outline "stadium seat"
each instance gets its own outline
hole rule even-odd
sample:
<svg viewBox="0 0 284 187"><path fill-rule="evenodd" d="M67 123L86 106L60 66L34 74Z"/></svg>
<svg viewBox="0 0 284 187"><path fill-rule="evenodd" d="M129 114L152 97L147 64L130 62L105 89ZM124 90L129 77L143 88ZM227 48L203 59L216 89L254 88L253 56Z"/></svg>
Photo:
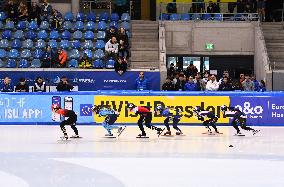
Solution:
<svg viewBox="0 0 284 187"><path fill-rule="evenodd" d="M48 30L49 28L49 23L46 21L42 21L40 25L40 29L43 30Z"/></svg>
<svg viewBox="0 0 284 187"><path fill-rule="evenodd" d="M85 27L86 27L86 30L91 30L91 31L95 30L95 23L93 21L89 21L89 23L88 21Z"/></svg>
<svg viewBox="0 0 284 187"><path fill-rule="evenodd" d="M68 67L71 68L78 68L78 60L74 59L71 59L68 64Z"/></svg>
<svg viewBox="0 0 284 187"><path fill-rule="evenodd" d="M60 36L58 31L56 30L52 30L50 33L50 34L49 38L55 40L59 39Z"/></svg>
<svg viewBox="0 0 284 187"><path fill-rule="evenodd" d="M7 63L6 68L16 68L17 67L17 63L15 59L8 59Z"/></svg>
<svg viewBox="0 0 284 187"><path fill-rule="evenodd" d="M14 22L12 21L8 21L7 23L6 21L5 29L12 30L16 29L15 28Z"/></svg>
<svg viewBox="0 0 284 187"><path fill-rule="evenodd" d="M0 68L2 68L6 67L6 64L4 63L5 62L0 59Z"/></svg>
<svg viewBox="0 0 284 187"><path fill-rule="evenodd" d="M6 30L2 32L2 39L6 39L10 40L12 37L12 31L10 30Z"/></svg>
<svg viewBox="0 0 284 187"><path fill-rule="evenodd" d="M58 47L58 44L56 40L49 40L48 45L53 49L54 49Z"/></svg>
<svg viewBox="0 0 284 187"><path fill-rule="evenodd" d="M75 30L78 30L83 31L85 27L84 26L84 22L80 21L77 21L74 26Z"/></svg>
<svg viewBox="0 0 284 187"><path fill-rule="evenodd" d="M74 40L72 43L72 48L75 49L80 49L81 47L81 42L78 40Z"/></svg>
<svg viewBox="0 0 284 187"><path fill-rule="evenodd" d="M40 39L36 41L35 48L42 49L46 48L46 42L42 39Z"/></svg>
<svg viewBox="0 0 284 187"><path fill-rule="evenodd" d="M33 58L36 59L41 59L43 57L44 53L45 52L41 49L35 49L33 53Z"/></svg>
<svg viewBox="0 0 284 187"><path fill-rule="evenodd" d="M38 32L38 34L37 38L40 39L47 40L48 38L48 32L47 34L46 30L42 30Z"/></svg>
<svg viewBox="0 0 284 187"><path fill-rule="evenodd" d="M67 40L62 40L59 45L60 47L64 49L68 49L71 48L71 45L69 41Z"/></svg>
<svg viewBox="0 0 284 187"><path fill-rule="evenodd" d="M31 57L32 55L30 50L29 49L25 49L21 51L20 57L26 59L32 58Z"/></svg>
<svg viewBox="0 0 284 187"><path fill-rule="evenodd" d="M130 30L130 24L127 22L122 22L121 25L121 27L125 29L126 30Z"/></svg>
<svg viewBox="0 0 284 187"><path fill-rule="evenodd" d="M64 20L67 21L73 21L74 19L74 14L73 16L72 12L67 12L64 16Z"/></svg>
<svg viewBox="0 0 284 187"><path fill-rule="evenodd" d="M61 37L63 40L70 40L71 38L71 33L67 30L66 30L62 32Z"/></svg>
<svg viewBox="0 0 284 187"><path fill-rule="evenodd" d="M5 21L6 17L7 18L5 13L4 12L0 12L0 21Z"/></svg>
<svg viewBox="0 0 284 187"><path fill-rule="evenodd" d="M28 26L28 29L31 30L37 30L38 29L38 25L36 21L31 21Z"/></svg>
<svg viewBox="0 0 284 187"><path fill-rule="evenodd" d="M110 20L113 21L118 22L119 20L119 15L116 13L112 13L111 16Z"/></svg>
<svg viewBox="0 0 284 187"><path fill-rule="evenodd" d="M84 35L84 38L87 40L92 40L92 42L95 38L95 36L94 32L90 31L86 31Z"/></svg>
<svg viewBox="0 0 284 187"><path fill-rule="evenodd" d="M105 39L106 33L105 31L98 31L97 35L97 39Z"/></svg>
<svg viewBox="0 0 284 187"><path fill-rule="evenodd" d="M106 68L109 69L113 69L114 67L115 61L113 59L109 59L106 64Z"/></svg>
<svg viewBox="0 0 284 187"><path fill-rule="evenodd" d="M221 14L215 14L214 16L214 20L217 21L222 21L223 19L223 15Z"/></svg>
<svg viewBox="0 0 284 187"><path fill-rule="evenodd" d="M23 48L29 49L33 48L34 44L33 46L33 41L30 39L26 39L28 40L24 40L23 43Z"/></svg>
<svg viewBox="0 0 284 187"><path fill-rule="evenodd" d="M97 49L94 54L94 56L96 59L100 59L104 57L105 55L103 50L101 49Z"/></svg>
<svg viewBox="0 0 284 187"><path fill-rule="evenodd" d="M5 49L0 49L0 59L3 59L7 57L7 53Z"/></svg>
<svg viewBox="0 0 284 187"><path fill-rule="evenodd" d="M88 49L87 49L83 51L83 54L85 54L89 57L88 58L92 59L93 58L93 54L92 50Z"/></svg>
<svg viewBox="0 0 284 187"><path fill-rule="evenodd" d="M114 21L110 22L110 26L109 24L110 27L115 27L113 28L118 29L118 22Z"/></svg>
<svg viewBox="0 0 284 187"><path fill-rule="evenodd" d="M69 59L79 59L80 57L80 53L78 49L72 49L69 54Z"/></svg>
<svg viewBox="0 0 284 187"><path fill-rule="evenodd" d="M109 18L109 13L107 12L102 12L99 17L99 21L103 21L108 22Z"/></svg>
<svg viewBox="0 0 284 187"><path fill-rule="evenodd" d="M19 66L17 67L22 68L28 68L29 67L29 63L27 59L21 59L19 62Z"/></svg>
<svg viewBox="0 0 284 187"><path fill-rule="evenodd" d="M16 49L20 49L22 46L22 42L18 39L14 39L11 43L11 48Z"/></svg>
<svg viewBox="0 0 284 187"><path fill-rule="evenodd" d="M205 13L204 15L203 13L203 18L201 19L206 20L211 20L211 14Z"/></svg>
<svg viewBox="0 0 284 187"><path fill-rule="evenodd" d="M124 21L130 21L130 15L127 13L123 13L121 17L121 20Z"/></svg>
<svg viewBox="0 0 284 187"><path fill-rule="evenodd" d="M95 48L98 49L104 49L105 47L105 42L102 40L97 40L95 44Z"/></svg>
<svg viewBox="0 0 284 187"><path fill-rule="evenodd" d="M100 69L104 67L103 61L100 59L96 59L93 64L93 68Z"/></svg>
<svg viewBox="0 0 284 187"><path fill-rule="evenodd" d="M92 12L91 12L87 14L87 20L89 21L96 22L96 14Z"/></svg>
<svg viewBox="0 0 284 187"><path fill-rule="evenodd" d="M170 20L173 21L177 21L181 19L181 15L179 14L174 14L176 13L170 15Z"/></svg>
<svg viewBox="0 0 284 187"><path fill-rule="evenodd" d="M0 23L0 30L3 30L4 28L4 26L1 20Z"/></svg>
<svg viewBox="0 0 284 187"><path fill-rule="evenodd" d="M161 21L165 20L169 20L169 15L165 13L162 13L160 16L160 20L163 20Z"/></svg>
<svg viewBox="0 0 284 187"><path fill-rule="evenodd" d="M72 30L73 28L73 24L69 21L65 21L62 26L63 29L66 30Z"/></svg>
<svg viewBox="0 0 284 187"><path fill-rule="evenodd" d="M0 48L9 48L9 41L6 39L2 39L0 42Z"/></svg>
<svg viewBox="0 0 284 187"><path fill-rule="evenodd" d="M37 36L36 32L32 30L28 30L30 31L27 31L25 36L27 40L28 39L35 40Z"/></svg>
<svg viewBox="0 0 284 187"><path fill-rule="evenodd" d="M197 21L197 20L201 20L201 15L199 14L193 14L192 16L192 20Z"/></svg>
<svg viewBox="0 0 284 187"><path fill-rule="evenodd" d="M8 53L8 58L14 59L19 58L19 51L16 49L11 49Z"/></svg>
<svg viewBox="0 0 284 187"><path fill-rule="evenodd" d="M184 13L185 14L181 14L181 20L185 21L189 21L190 19L190 14Z"/></svg>
<svg viewBox="0 0 284 187"><path fill-rule="evenodd" d="M83 38L83 33L80 31L78 30L74 32L73 35L73 39L78 40L82 40Z"/></svg>
<svg viewBox="0 0 284 187"><path fill-rule="evenodd" d="M85 21L86 17L86 15L84 13L80 12L78 14L77 12L76 19L78 21Z"/></svg>
<svg viewBox="0 0 284 187"><path fill-rule="evenodd" d="M86 49L93 49L94 48L93 41L89 40L86 40L83 45L83 48Z"/></svg>
<svg viewBox="0 0 284 187"><path fill-rule="evenodd" d="M22 40L26 39L24 37L24 32L21 30L16 30L18 31L14 32L14 39L18 39Z"/></svg>
<svg viewBox="0 0 284 187"><path fill-rule="evenodd" d="M97 30L100 30L105 31L107 29L107 25L105 21L101 21L98 23L98 27Z"/></svg>
<svg viewBox="0 0 284 187"><path fill-rule="evenodd" d="M31 66L29 67L34 68L40 68L41 66L41 61L38 59L33 59L31 63Z"/></svg>
<svg viewBox="0 0 284 187"><path fill-rule="evenodd" d="M19 21L16 27L16 29L21 30L25 30L27 27L27 23L29 22L25 21Z"/></svg>

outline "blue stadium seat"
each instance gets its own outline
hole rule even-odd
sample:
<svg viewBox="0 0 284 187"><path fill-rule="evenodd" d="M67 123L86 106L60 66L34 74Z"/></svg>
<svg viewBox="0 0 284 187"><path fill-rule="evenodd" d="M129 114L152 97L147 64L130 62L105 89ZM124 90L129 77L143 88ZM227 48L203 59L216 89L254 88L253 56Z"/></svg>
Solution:
<svg viewBox="0 0 284 187"><path fill-rule="evenodd" d="M11 49L8 53L8 57L12 59L20 58L19 57L20 55L18 50L16 49Z"/></svg>
<svg viewBox="0 0 284 187"><path fill-rule="evenodd" d="M41 67L41 63L40 59L33 59L31 63L31 66L29 67L34 68L40 68Z"/></svg>
<svg viewBox="0 0 284 187"><path fill-rule="evenodd" d="M109 59L106 64L106 68L109 69L114 69L114 67L115 61L113 59Z"/></svg>
<svg viewBox="0 0 284 187"><path fill-rule="evenodd" d="M46 48L46 42L42 39L40 39L36 41L35 48L42 49Z"/></svg>
<svg viewBox="0 0 284 187"><path fill-rule="evenodd" d="M111 24L109 26L111 27L115 27L113 28L118 29L118 22L113 21L109 23Z"/></svg>
<svg viewBox="0 0 284 187"><path fill-rule="evenodd" d="M98 49L104 49L105 47L105 42L102 40L97 40L95 44L95 48Z"/></svg>
<svg viewBox="0 0 284 187"><path fill-rule="evenodd" d="M176 13L170 15L170 20L173 21L177 21L181 19L181 15L179 14L174 14Z"/></svg>
<svg viewBox="0 0 284 187"><path fill-rule="evenodd" d="M106 33L105 31L98 31L97 35L97 39L105 39Z"/></svg>
<svg viewBox="0 0 284 187"><path fill-rule="evenodd" d="M17 63L15 59L8 59L7 63L6 68L16 68L17 67Z"/></svg>
<svg viewBox="0 0 284 187"><path fill-rule="evenodd" d="M19 21L16 27L18 30L25 30L27 27L27 23L29 22L25 21Z"/></svg>
<svg viewBox="0 0 284 187"><path fill-rule="evenodd" d="M71 59L68 64L68 67L71 68L78 68L78 60L74 59Z"/></svg>
<svg viewBox="0 0 284 187"><path fill-rule="evenodd" d="M48 45L53 49L58 48L58 44L56 40L49 40Z"/></svg>
<svg viewBox="0 0 284 187"><path fill-rule="evenodd" d="M41 49L35 49L33 53L33 58L36 59L41 59L43 57L44 53L45 52Z"/></svg>
<svg viewBox="0 0 284 187"><path fill-rule="evenodd" d="M31 39L26 39L28 40L23 41L23 48L30 49L34 47L33 42Z"/></svg>
<svg viewBox="0 0 284 187"><path fill-rule="evenodd" d="M42 30L38 32L38 34L37 38L40 39L47 40L48 38L48 32L47 34L46 30Z"/></svg>
<svg viewBox="0 0 284 187"><path fill-rule="evenodd" d="M86 27L86 30L93 30L91 31L95 30L95 22L91 21L87 22L87 23L85 27Z"/></svg>
<svg viewBox="0 0 284 187"><path fill-rule="evenodd" d="M94 32L90 31L86 31L84 35L84 38L87 40L94 40L95 39L95 35Z"/></svg>
<svg viewBox="0 0 284 187"><path fill-rule="evenodd" d="M38 25L36 21L31 21L28 26L28 29L31 30L37 30L38 29Z"/></svg>
<svg viewBox="0 0 284 187"><path fill-rule="evenodd" d="M37 36L36 32L32 30L28 30L30 31L27 31L25 36L27 40L28 39L35 40Z"/></svg>
<svg viewBox="0 0 284 187"><path fill-rule="evenodd" d="M69 21L65 21L62 26L63 29L66 30L72 30L73 28L73 24Z"/></svg>
<svg viewBox="0 0 284 187"><path fill-rule="evenodd" d="M197 20L201 20L201 15L199 14L193 14L192 16L192 20L197 21Z"/></svg>
<svg viewBox="0 0 284 187"><path fill-rule="evenodd" d="M15 29L15 26L13 21L8 21L7 23L6 21L5 29L11 30Z"/></svg>
<svg viewBox="0 0 284 187"><path fill-rule="evenodd" d="M80 31L78 30L74 32L73 35L73 39L78 40L82 40L83 38L83 33Z"/></svg>
<svg viewBox="0 0 284 187"><path fill-rule="evenodd" d="M27 59L21 59L19 62L19 66L17 67L22 68L28 68L29 67L29 63Z"/></svg>
<svg viewBox="0 0 284 187"><path fill-rule="evenodd" d="M85 27L84 26L84 22L80 21L77 21L74 26L75 30L78 30L83 31Z"/></svg>
<svg viewBox="0 0 284 187"><path fill-rule="evenodd" d="M62 32L61 37L63 40L70 40L71 38L71 33L67 30L66 30Z"/></svg>
<svg viewBox="0 0 284 187"><path fill-rule="evenodd" d="M98 27L97 30L101 30L105 31L107 29L107 25L105 21L101 21L98 23Z"/></svg>
<svg viewBox="0 0 284 187"><path fill-rule="evenodd" d="M5 49L0 49L0 59L6 58L7 57L7 53Z"/></svg>
<svg viewBox="0 0 284 187"><path fill-rule="evenodd" d="M102 59L105 55L103 50L101 49L97 49L94 54L94 57L97 59Z"/></svg>
<svg viewBox="0 0 284 187"><path fill-rule="evenodd" d="M72 48L75 49L80 49L81 47L81 42L78 40L74 40L72 43Z"/></svg>
<svg viewBox="0 0 284 187"><path fill-rule="evenodd" d="M6 17L7 18L5 13L4 12L0 12L0 21L5 21Z"/></svg>
<svg viewBox="0 0 284 187"><path fill-rule="evenodd" d="M0 68L2 68L6 67L6 65L0 58Z"/></svg>
<svg viewBox="0 0 284 187"><path fill-rule="evenodd" d="M60 36L58 31L56 30L52 30L50 33L50 34L49 38L55 40L59 39Z"/></svg>
<svg viewBox="0 0 284 187"><path fill-rule="evenodd" d="M160 16L160 20L169 20L169 15L165 13L162 13Z"/></svg>
<svg viewBox="0 0 284 187"><path fill-rule="evenodd" d="M118 22L119 20L119 15L116 13L112 13L111 16L110 20L113 21Z"/></svg>
<svg viewBox="0 0 284 187"><path fill-rule="evenodd" d="M93 49L94 48L93 41L89 40L86 40L83 45L83 48L86 49Z"/></svg>
<svg viewBox="0 0 284 187"><path fill-rule="evenodd" d="M205 13L204 15L203 13L203 18L201 19L206 20L213 20L211 18L211 14Z"/></svg>
<svg viewBox="0 0 284 187"><path fill-rule="evenodd" d="M69 59L79 59L80 57L80 53L78 49L72 49L69 54Z"/></svg>
<svg viewBox="0 0 284 187"><path fill-rule="evenodd" d="M6 39L10 40L12 37L12 31L10 30L6 30L2 32L2 39Z"/></svg>
<svg viewBox="0 0 284 187"><path fill-rule="evenodd" d="M22 40L26 39L24 37L24 32L21 30L16 30L18 31L14 32L14 39L18 39Z"/></svg>
<svg viewBox="0 0 284 187"><path fill-rule="evenodd" d="M103 61L100 59L96 59L93 64L93 68L100 69L104 67Z"/></svg>
<svg viewBox="0 0 284 187"><path fill-rule="evenodd" d="M0 30L3 30L4 28L4 26L1 20L0 23Z"/></svg>
<svg viewBox="0 0 284 187"><path fill-rule="evenodd" d="M74 19L74 14L73 16L72 12L67 12L64 16L64 20L67 21L73 21Z"/></svg>
<svg viewBox="0 0 284 187"><path fill-rule="evenodd" d="M108 22L109 18L109 13L107 12L102 12L99 17L99 21L103 21Z"/></svg>
<svg viewBox="0 0 284 187"><path fill-rule="evenodd" d="M22 42L18 39L14 39L11 43L11 48L16 49L20 49L22 46Z"/></svg>
<svg viewBox="0 0 284 187"><path fill-rule="evenodd" d="M122 22L121 25L121 27L125 29L126 30L130 30L130 24L127 22Z"/></svg>
<svg viewBox="0 0 284 187"><path fill-rule="evenodd" d="M2 39L0 42L0 48L9 48L9 41L6 39Z"/></svg>
<svg viewBox="0 0 284 187"><path fill-rule="evenodd" d="M124 21L130 21L130 15L127 13L123 13L121 17L121 20Z"/></svg>
<svg viewBox="0 0 284 187"><path fill-rule="evenodd" d="M93 12L91 12L87 14L87 20L90 21L96 22L96 14Z"/></svg>
<svg viewBox="0 0 284 187"><path fill-rule="evenodd" d="M215 14L214 16L214 20L217 21L222 21L223 19L223 15L221 14Z"/></svg>
<svg viewBox="0 0 284 187"><path fill-rule="evenodd" d="M189 21L190 19L190 14L184 13L185 14L181 14L181 20L185 21Z"/></svg>
<svg viewBox="0 0 284 187"><path fill-rule="evenodd" d="M43 30L48 30L49 28L49 23L46 21L42 21L40 25L40 29Z"/></svg>
<svg viewBox="0 0 284 187"><path fill-rule="evenodd" d="M23 51L22 49L20 56L21 58L28 59L32 57L31 51L28 49L24 49Z"/></svg>
<svg viewBox="0 0 284 187"><path fill-rule="evenodd" d="M84 13L80 12L78 14L77 12L76 19L78 21L85 21L86 17L86 15Z"/></svg>
<svg viewBox="0 0 284 187"><path fill-rule="evenodd" d="M88 58L92 59L93 58L93 54L92 50L88 49L87 49L83 51L83 54L85 54L89 57Z"/></svg>
<svg viewBox="0 0 284 187"><path fill-rule="evenodd" d="M71 45L69 41L67 40L62 40L59 45L60 47L64 49L68 49L71 48Z"/></svg>

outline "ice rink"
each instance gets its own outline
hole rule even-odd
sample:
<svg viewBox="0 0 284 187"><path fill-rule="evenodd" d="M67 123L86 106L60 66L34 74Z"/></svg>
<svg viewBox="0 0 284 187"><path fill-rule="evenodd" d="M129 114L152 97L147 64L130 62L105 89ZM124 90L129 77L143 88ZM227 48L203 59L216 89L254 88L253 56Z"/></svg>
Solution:
<svg viewBox="0 0 284 187"><path fill-rule="evenodd" d="M181 126L186 136L163 137L158 138L156 134L147 129L150 139L135 139L139 132L136 126L127 127L123 134L117 139L107 139L103 137L105 133L104 128L97 126L78 126L80 134L84 138L67 141L59 141L61 134L59 126L0 126L0 187L7 187L92 187L206 187L240 187L284 187L284 127L254 127L262 131L254 136L249 132L245 132L246 136L242 137L233 136L234 132L233 127L218 127L225 134L212 136L201 134L206 131L204 127L187 127ZM69 126L67 127L69 135L73 134Z"/></svg>

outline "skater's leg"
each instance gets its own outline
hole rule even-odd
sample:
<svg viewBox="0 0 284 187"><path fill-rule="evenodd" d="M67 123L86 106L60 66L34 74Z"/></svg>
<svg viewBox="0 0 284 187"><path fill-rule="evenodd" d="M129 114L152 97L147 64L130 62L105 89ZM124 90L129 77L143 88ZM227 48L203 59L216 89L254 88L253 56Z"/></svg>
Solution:
<svg viewBox="0 0 284 187"><path fill-rule="evenodd" d="M145 125L146 127L152 129L150 130L155 130L159 132L160 131L162 131L162 129L157 127L153 125L151 125L152 118L152 114L150 113L146 115L148 116L145 117Z"/></svg>
<svg viewBox="0 0 284 187"><path fill-rule="evenodd" d="M167 131L170 131L169 121L169 117L168 117L164 120L164 124L166 127Z"/></svg>
<svg viewBox="0 0 284 187"><path fill-rule="evenodd" d="M246 126L246 119L240 119L239 122L240 120L240 125L242 129L249 131L256 131L254 129Z"/></svg>
<svg viewBox="0 0 284 187"><path fill-rule="evenodd" d="M66 135L67 137L67 133L66 130L65 125L67 125L67 121L65 120L60 123L60 127L65 137Z"/></svg>
<svg viewBox="0 0 284 187"><path fill-rule="evenodd" d="M237 133L240 133L240 131L237 125L237 121L235 120L232 121L232 126L236 129Z"/></svg>
<svg viewBox="0 0 284 187"><path fill-rule="evenodd" d="M77 119L77 115L73 116L71 116L67 119L67 123L70 124L71 127L75 134L76 135L78 136L78 130L76 126Z"/></svg>
<svg viewBox="0 0 284 187"><path fill-rule="evenodd" d="M141 131L142 135L141 133L142 136L146 136L146 133L143 126L143 122L145 117L141 115L138 121L138 126Z"/></svg>
<svg viewBox="0 0 284 187"><path fill-rule="evenodd" d="M181 132L182 132L180 128L177 126L180 120L178 117L174 117L173 120L173 128L178 131Z"/></svg>
<svg viewBox="0 0 284 187"><path fill-rule="evenodd" d="M210 124L214 129L217 134L218 132L218 130L215 124L218 120L218 118L213 118L210 123Z"/></svg>
<svg viewBox="0 0 284 187"><path fill-rule="evenodd" d="M112 135L112 133L110 125L105 121L102 123L102 125L107 131L109 135Z"/></svg>
<svg viewBox="0 0 284 187"><path fill-rule="evenodd" d="M78 130L75 123L71 125L71 127L73 130L76 136L77 134L78 136Z"/></svg>
<svg viewBox="0 0 284 187"><path fill-rule="evenodd" d="M210 121L209 120L205 120L203 123L203 124L208 130L208 132L211 132L211 130L209 126Z"/></svg>

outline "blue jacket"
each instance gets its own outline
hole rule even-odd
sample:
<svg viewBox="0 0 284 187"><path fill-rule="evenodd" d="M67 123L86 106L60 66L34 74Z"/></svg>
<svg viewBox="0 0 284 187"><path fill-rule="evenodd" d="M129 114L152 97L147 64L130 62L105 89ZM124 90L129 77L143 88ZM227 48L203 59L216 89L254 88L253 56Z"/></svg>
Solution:
<svg viewBox="0 0 284 187"><path fill-rule="evenodd" d="M260 87L259 81L255 80L253 81L254 85L254 91L260 91L261 88Z"/></svg>
<svg viewBox="0 0 284 187"><path fill-rule="evenodd" d="M196 83L191 83L187 82L185 85L185 91L197 91L197 87Z"/></svg>
<svg viewBox="0 0 284 187"><path fill-rule="evenodd" d="M10 84L2 84L1 87L1 92L13 92L14 91L14 87Z"/></svg>
<svg viewBox="0 0 284 187"><path fill-rule="evenodd" d="M138 77L135 82L136 82L136 89L139 90L148 90L149 89L148 86L148 80L146 78L142 79L142 80Z"/></svg>

